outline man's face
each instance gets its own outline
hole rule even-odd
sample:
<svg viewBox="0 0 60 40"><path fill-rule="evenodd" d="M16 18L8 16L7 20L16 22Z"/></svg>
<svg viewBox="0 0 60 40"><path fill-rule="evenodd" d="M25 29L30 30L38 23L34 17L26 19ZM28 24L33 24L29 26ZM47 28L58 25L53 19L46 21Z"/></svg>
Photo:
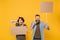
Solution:
<svg viewBox="0 0 60 40"><path fill-rule="evenodd" d="M39 21L41 19L39 18L41 17L37 16L36 15L35 20Z"/></svg>

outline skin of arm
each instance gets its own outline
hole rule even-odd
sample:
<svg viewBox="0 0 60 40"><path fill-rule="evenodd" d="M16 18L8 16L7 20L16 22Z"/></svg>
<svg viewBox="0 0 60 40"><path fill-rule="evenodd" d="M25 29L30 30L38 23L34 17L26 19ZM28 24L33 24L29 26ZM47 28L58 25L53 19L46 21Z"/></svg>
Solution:
<svg viewBox="0 0 60 40"><path fill-rule="evenodd" d="M33 21L31 24L31 30L35 27L35 23Z"/></svg>
<svg viewBox="0 0 60 40"><path fill-rule="evenodd" d="M17 22L17 20L10 20L11 23L16 24Z"/></svg>

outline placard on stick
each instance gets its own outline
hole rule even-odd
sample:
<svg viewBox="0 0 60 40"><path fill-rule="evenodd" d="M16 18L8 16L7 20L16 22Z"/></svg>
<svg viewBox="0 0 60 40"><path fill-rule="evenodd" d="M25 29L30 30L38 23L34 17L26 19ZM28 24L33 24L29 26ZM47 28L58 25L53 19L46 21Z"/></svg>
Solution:
<svg viewBox="0 0 60 40"><path fill-rule="evenodd" d="M47 12L45 13L49 12L53 12L53 2L40 2L40 12L45 12L43 13Z"/></svg>

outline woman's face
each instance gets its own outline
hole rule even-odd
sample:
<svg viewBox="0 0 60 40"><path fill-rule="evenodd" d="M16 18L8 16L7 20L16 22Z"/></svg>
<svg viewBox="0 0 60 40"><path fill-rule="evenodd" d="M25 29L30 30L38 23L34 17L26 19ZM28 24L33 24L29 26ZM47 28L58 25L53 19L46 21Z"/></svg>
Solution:
<svg viewBox="0 0 60 40"><path fill-rule="evenodd" d="M20 25L23 24L23 20L19 19L19 23Z"/></svg>

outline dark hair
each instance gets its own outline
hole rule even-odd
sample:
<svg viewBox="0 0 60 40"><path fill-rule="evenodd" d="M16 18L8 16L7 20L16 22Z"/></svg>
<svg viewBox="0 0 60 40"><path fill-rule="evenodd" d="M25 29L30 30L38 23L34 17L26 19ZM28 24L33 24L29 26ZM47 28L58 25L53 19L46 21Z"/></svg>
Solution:
<svg viewBox="0 0 60 40"><path fill-rule="evenodd" d="M35 17L37 16L41 17L40 16L39 14L36 14Z"/></svg>
<svg viewBox="0 0 60 40"><path fill-rule="evenodd" d="M19 17L17 21L18 23L19 21L20 18L24 23L24 18L23 17Z"/></svg>

